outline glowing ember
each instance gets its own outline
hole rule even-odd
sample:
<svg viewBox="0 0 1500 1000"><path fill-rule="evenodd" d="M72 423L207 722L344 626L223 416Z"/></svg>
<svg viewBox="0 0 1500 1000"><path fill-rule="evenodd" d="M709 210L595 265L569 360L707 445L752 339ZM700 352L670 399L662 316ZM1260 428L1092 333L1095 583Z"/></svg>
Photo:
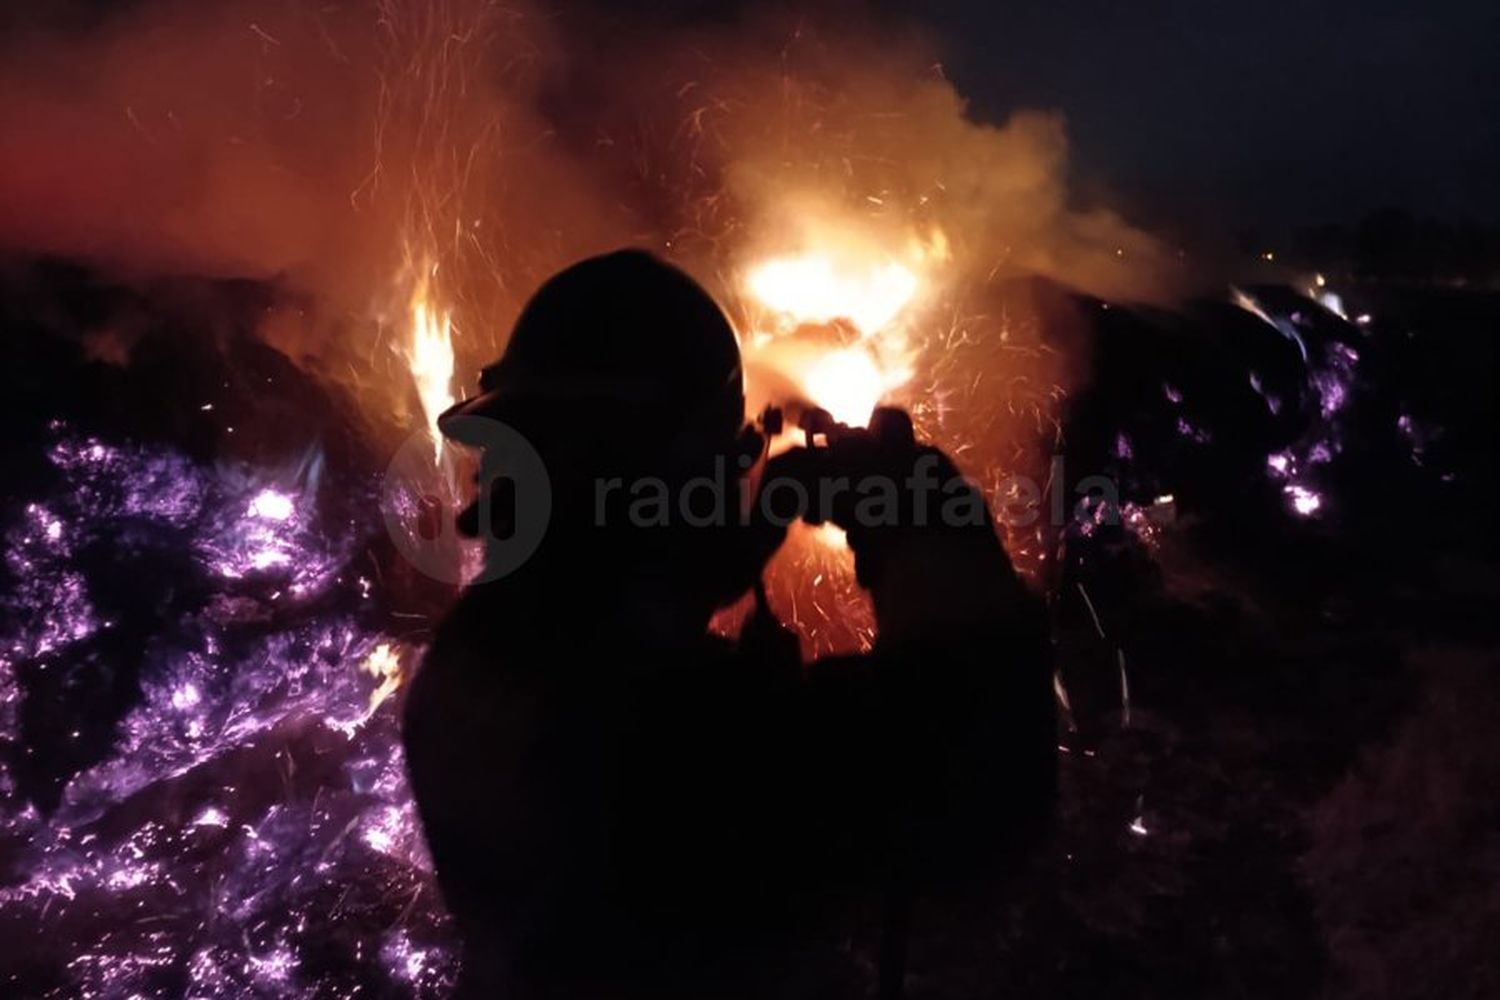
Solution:
<svg viewBox="0 0 1500 1000"><path fill-rule="evenodd" d="M831 523L823 523L812 533L818 542L833 549L843 549L847 547L847 541L846 532L841 528Z"/></svg>
<svg viewBox="0 0 1500 1000"><path fill-rule="evenodd" d="M400 687L403 677L400 655L390 642L382 642L376 645L360 665L360 669L365 673L379 680L379 686L370 692L368 710L371 714L392 694Z"/></svg>
<svg viewBox="0 0 1500 1000"><path fill-rule="evenodd" d="M1316 513L1322 506L1322 498L1317 492L1297 484L1291 484L1285 487L1285 491L1291 502L1294 512L1303 517L1309 517Z"/></svg>
<svg viewBox="0 0 1500 1000"><path fill-rule="evenodd" d="M287 521L293 513L293 501L291 496L267 488L255 496L251 501L248 512L251 516L274 521Z"/></svg>

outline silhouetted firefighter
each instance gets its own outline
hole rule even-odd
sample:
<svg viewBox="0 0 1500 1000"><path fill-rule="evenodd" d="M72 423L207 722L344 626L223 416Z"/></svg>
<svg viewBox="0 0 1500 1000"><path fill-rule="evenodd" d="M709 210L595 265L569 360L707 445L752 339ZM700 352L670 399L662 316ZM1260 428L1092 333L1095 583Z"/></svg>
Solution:
<svg viewBox="0 0 1500 1000"><path fill-rule="evenodd" d="M480 394L444 416L444 433L483 447L483 416L502 421L530 440L551 473L551 523L535 555L500 580L468 587L440 629L409 694L404 730L411 777L442 890L464 937L463 995L509 997L841 997L866 992L847 958L848 931L867 913L882 914L881 993L899 995L911 917L953 893L987 893L1047 827L1054 793L1054 712L1043 619L1000 546L982 501L942 454L917 444L903 412L878 410L869 431L843 428L766 462L759 482L796 482L813 494L827 480L881 477L900 486L897 504L875 515L847 491L810 515L843 526L880 629L873 654L799 667L795 645L768 614L757 577L785 534L775 510L741 506L739 473L763 454L762 434L746 423L737 340L719 307L690 277L642 252L626 251L581 262L549 280L522 313L502 359L484 371ZM726 519L648 516L631 484L649 479L672 496L729 468ZM738 645L709 635L710 615L755 586L762 600ZM968 510L961 518L935 516L955 499Z"/></svg>

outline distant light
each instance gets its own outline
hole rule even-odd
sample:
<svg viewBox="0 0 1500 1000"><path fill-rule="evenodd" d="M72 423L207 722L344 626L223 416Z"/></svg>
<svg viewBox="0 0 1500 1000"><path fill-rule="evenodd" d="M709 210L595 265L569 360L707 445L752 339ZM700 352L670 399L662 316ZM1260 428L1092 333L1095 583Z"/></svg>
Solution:
<svg viewBox="0 0 1500 1000"><path fill-rule="evenodd" d="M1275 258L1274 252L1269 250L1262 253L1262 259L1268 262L1274 262Z"/></svg>
<svg viewBox="0 0 1500 1000"><path fill-rule="evenodd" d="M1326 287L1327 283L1325 276L1321 274L1317 274L1315 277L1315 283L1318 288L1322 288Z"/></svg>

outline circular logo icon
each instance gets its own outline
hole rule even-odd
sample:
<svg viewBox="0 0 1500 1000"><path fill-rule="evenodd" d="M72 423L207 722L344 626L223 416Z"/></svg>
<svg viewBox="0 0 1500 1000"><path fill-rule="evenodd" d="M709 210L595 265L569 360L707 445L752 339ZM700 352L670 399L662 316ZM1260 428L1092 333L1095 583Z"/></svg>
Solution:
<svg viewBox="0 0 1500 1000"><path fill-rule="evenodd" d="M466 444L462 447L447 445L437 451L432 437L425 432L412 435L397 449L381 483L380 507L387 530L401 553L423 574L446 583L473 584L502 578L518 569L536 551L547 531L551 515L551 481L540 455L524 436L499 420L480 416L453 417L451 428ZM477 465L477 474L470 478L469 471Z"/></svg>

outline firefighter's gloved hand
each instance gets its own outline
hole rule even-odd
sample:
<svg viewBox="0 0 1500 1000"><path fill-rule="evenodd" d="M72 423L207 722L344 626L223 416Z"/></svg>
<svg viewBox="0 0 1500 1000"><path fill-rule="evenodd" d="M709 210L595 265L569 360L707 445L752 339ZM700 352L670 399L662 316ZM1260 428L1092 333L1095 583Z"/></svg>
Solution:
<svg viewBox="0 0 1500 1000"><path fill-rule="evenodd" d="M785 540L788 526L783 522L766 516L761 505L744 499L737 491L731 501L736 505L745 504L744 516L730 518L726 529L730 538L713 568L719 578L715 583L716 593L725 599L738 597L753 586L758 586L766 565ZM761 453L764 447L764 438L756 429L747 427L740 432L730 466L748 464L748 459Z"/></svg>
<svg viewBox="0 0 1500 1000"><path fill-rule="evenodd" d="M941 450L916 442L910 417L898 408L876 409L868 429L836 426L821 435L822 445L789 451L768 463L764 483L767 488L780 476L799 482L809 501L803 517L814 523L828 521L843 529L854 556L858 582L871 592L882 642L900 641L984 626L1009 613L1026 595L1000 543L983 497Z"/></svg>

